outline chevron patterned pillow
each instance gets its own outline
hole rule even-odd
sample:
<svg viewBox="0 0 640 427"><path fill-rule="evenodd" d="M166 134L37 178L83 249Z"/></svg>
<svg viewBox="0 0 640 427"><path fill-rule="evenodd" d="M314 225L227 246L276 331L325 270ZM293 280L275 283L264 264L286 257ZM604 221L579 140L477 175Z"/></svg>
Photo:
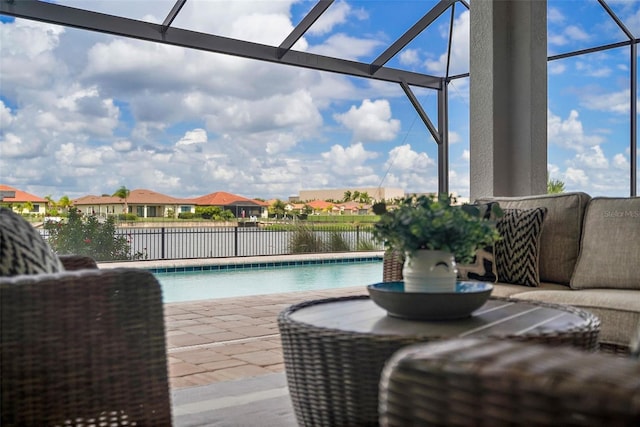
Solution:
<svg viewBox="0 0 640 427"><path fill-rule="evenodd" d="M0 276L13 276L23 274L55 273L64 270L59 258L54 254L49 246L39 233L30 223L10 209L0 207L0 255Z"/></svg>
<svg viewBox="0 0 640 427"><path fill-rule="evenodd" d="M476 280L488 282L496 282L498 280L494 255L494 245L477 250L473 260L468 264L457 264L457 276L459 280ZM491 202L487 203L476 203L471 206L477 206L484 213L483 218L487 220L497 221L493 208L494 204L499 206L498 202Z"/></svg>
<svg viewBox="0 0 640 427"><path fill-rule="evenodd" d="M495 259L498 276L498 281L508 283L536 287L540 285L539 272L539 240L547 210L543 207L528 210L510 209L504 209L504 215L498 221L496 226L502 238L495 245Z"/></svg>

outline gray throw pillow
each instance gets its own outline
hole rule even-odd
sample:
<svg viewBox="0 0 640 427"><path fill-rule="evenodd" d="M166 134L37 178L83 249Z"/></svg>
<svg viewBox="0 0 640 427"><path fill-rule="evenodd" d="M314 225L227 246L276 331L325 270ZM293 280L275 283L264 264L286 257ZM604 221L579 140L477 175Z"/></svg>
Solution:
<svg viewBox="0 0 640 427"><path fill-rule="evenodd" d="M26 220L8 208L0 207L0 276L12 276L24 274L32 274L53 273L65 270L63 265L37 230Z"/></svg>
<svg viewBox="0 0 640 427"><path fill-rule="evenodd" d="M626 198L612 198L598 197L592 199L587 208L584 220L580 253L574 274L570 283L571 288L576 289L599 288L640 289L640 276L638 268L640 264L640 197Z"/></svg>

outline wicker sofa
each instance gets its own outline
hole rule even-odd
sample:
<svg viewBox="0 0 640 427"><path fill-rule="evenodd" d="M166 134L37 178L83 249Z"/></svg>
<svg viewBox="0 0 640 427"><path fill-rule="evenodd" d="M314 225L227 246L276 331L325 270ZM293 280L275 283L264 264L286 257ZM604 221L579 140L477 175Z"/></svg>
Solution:
<svg viewBox="0 0 640 427"><path fill-rule="evenodd" d="M576 192L548 195L509 198L505 197L477 200L481 203L497 201L503 209L529 209L546 206L547 213L539 239L539 266L540 286L532 287L499 282L495 284L492 296L565 304L587 309L601 319L600 343L603 350L627 353L630 340L640 321L640 275L637 270L640 265L640 198L618 198L590 197L587 193ZM395 255L386 255L383 274L385 281L401 280L401 260Z"/></svg>

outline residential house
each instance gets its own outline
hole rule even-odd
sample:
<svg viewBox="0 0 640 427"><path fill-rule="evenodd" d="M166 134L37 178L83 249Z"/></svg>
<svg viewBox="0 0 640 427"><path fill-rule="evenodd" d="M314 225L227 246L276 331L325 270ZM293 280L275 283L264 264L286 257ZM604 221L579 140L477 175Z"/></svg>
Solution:
<svg viewBox="0 0 640 427"><path fill-rule="evenodd" d="M129 197L126 199L127 213L131 213L136 215L141 218L166 217L177 217L179 213L188 212L195 212L195 203L190 199L176 198L146 189L138 189L130 191ZM99 216L117 215L125 212L125 200L115 196L96 196L90 195L73 200L73 205L84 214L95 214Z"/></svg>
<svg viewBox="0 0 640 427"><path fill-rule="evenodd" d="M7 185L0 184L0 194L2 194L0 201L3 205L11 207L16 212L22 214L46 214L47 200L41 197L28 193Z"/></svg>
<svg viewBox="0 0 640 427"><path fill-rule="evenodd" d="M230 210L236 218L267 218L269 203L258 200L250 199L226 192L215 192L194 199L190 199L193 204L200 206L216 206L226 210Z"/></svg>
<svg viewBox="0 0 640 427"><path fill-rule="evenodd" d="M336 205L339 209L341 214L350 215L367 215L371 209L371 205L357 202L353 201L342 203Z"/></svg>
<svg viewBox="0 0 640 427"><path fill-rule="evenodd" d="M322 214L339 214L340 210L335 204L322 200L313 200L305 204L313 209L313 214L317 215Z"/></svg>
<svg viewBox="0 0 640 427"><path fill-rule="evenodd" d="M285 211L292 214L302 214L305 206L305 203L295 203L289 202L285 204Z"/></svg>

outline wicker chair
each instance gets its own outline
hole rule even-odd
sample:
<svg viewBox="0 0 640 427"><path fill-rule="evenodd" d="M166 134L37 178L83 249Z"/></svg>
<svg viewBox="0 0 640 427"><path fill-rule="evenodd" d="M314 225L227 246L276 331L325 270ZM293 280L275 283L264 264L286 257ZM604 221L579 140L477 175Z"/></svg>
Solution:
<svg viewBox="0 0 640 427"><path fill-rule="evenodd" d="M81 257L61 257L67 271L53 274L27 275L0 278L0 418L0 425L49 426L131 425L150 426L169 426L171 421L163 309L160 286L152 273L137 269L120 269L98 270L93 260Z"/></svg>
<svg viewBox="0 0 640 427"><path fill-rule="evenodd" d="M380 385L379 413L381 426L482 426L519 425L555 426L594 426L599 425L640 426L640 361L598 352L588 353L573 349L503 340L455 339L427 344L419 344L403 348L388 361L383 372Z"/></svg>

